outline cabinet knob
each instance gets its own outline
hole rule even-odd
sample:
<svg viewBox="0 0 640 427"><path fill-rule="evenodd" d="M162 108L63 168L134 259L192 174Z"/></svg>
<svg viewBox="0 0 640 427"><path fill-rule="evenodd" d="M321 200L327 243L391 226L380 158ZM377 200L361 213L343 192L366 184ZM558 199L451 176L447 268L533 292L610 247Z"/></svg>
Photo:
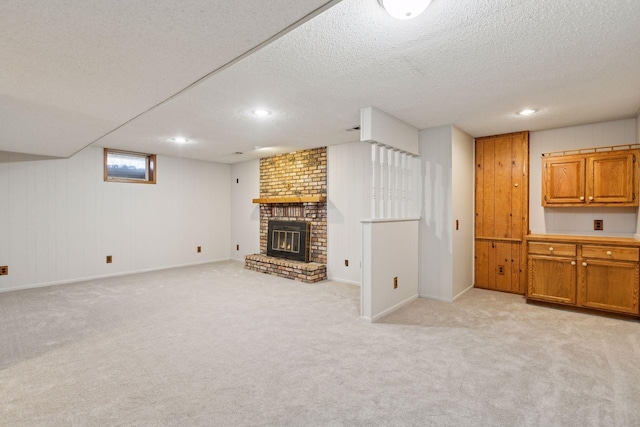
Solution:
<svg viewBox="0 0 640 427"><path fill-rule="evenodd" d="M575 266L576 264L576 262L575 261L571 261L571 265Z"/></svg>
<svg viewBox="0 0 640 427"><path fill-rule="evenodd" d="M580 201L584 201L585 199L585 197L584 196L580 196L579 200L580 198Z"/></svg>
<svg viewBox="0 0 640 427"><path fill-rule="evenodd" d="M518 187L519 185L520 184L516 183L515 182L514 187Z"/></svg>
<svg viewBox="0 0 640 427"><path fill-rule="evenodd" d="M549 251L552 252L553 252L554 248L553 247L549 247Z"/></svg>
<svg viewBox="0 0 640 427"><path fill-rule="evenodd" d="M582 266L585 266L586 268L587 264L586 262L582 262Z"/></svg>
<svg viewBox="0 0 640 427"><path fill-rule="evenodd" d="M606 253L609 257L610 255L611 257L612 253L611 251L607 251Z"/></svg>
<svg viewBox="0 0 640 427"><path fill-rule="evenodd" d="M593 201L594 199L594 197L593 196L589 196L589 201Z"/></svg>

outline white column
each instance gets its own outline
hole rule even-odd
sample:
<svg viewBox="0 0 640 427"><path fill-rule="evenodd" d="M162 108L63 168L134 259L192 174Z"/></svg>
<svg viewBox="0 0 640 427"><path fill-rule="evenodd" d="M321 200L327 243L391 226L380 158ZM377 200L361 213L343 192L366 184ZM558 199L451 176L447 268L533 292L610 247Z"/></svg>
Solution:
<svg viewBox="0 0 640 427"><path fill-rule="evenodd" d="M377 216L376 214L377 210L377 168L378 163L377 158L377 154L378 148L376 144L371 144L371 154L372 170L371 193L371 218L376 220Z"/></svg>
<svg viewBox="0 0 640 427"><path fill-rule="evenodd" d="M401 213L402 217L409 217L407 209L407 187L408 183L407 176L407 166L409 157L406 153L402 153L402 180L401 209Z"/></svg>
<svg viewBox="0 0 640 427"><path fill-rule="evenodd" d="M387 203L387 218L393 218L394 199L395 181L395 174L394 151L388 147L387 152L388 180Z"/></svg>
<svg viewBox="0 0 640 427"><path fill-rule="evenodd" d="M407 216L409 217L414 216L413 197L414 199L413 188L413 170L415 159L412 155L409 155L407 165Z"/></svg>
<svg viewBox="0 0 640 427"><path fill-rule="evenodd" d="M380 187L379 196L380 218L385 218L386 210L386 196L388 177L388 170L386 166L386 161L387 157L385 148L381 146L379 155L380 167Z"/></svg>
<svg viewBox="0 0 640 427"><path fill-rule="evenodd" d="M400 206L402 194L402 179L401 158L401 154L399 151L395 151L394 155L395 175L394 205L394 218L400 218L401 216Z"/></svg>

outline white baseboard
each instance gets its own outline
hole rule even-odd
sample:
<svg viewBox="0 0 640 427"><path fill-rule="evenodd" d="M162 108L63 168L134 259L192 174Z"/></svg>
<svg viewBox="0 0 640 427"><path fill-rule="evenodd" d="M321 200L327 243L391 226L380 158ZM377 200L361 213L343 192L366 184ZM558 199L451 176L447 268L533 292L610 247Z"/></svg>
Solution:
<svg viewBox="0 0 640 427"><path fill-rule="evenodd" d="M475 288L473 287L475 286L471 285L469 286L457 295L456 296L452 298L452 302L455 301L471 289Z"/></svg>
<svg viewBox="0 0 640 427"><path fill-rule="evenodd" d="M220 262L231 260L228 258L221 259L216 259L176 265L150 268L102 275L91 276L79 278L48 282L24 285L22 286L0 289L0 293L37 288L75 283L89 281L99 279L137 274L170 269L184 267Z"/></svg>
<svg viewBox="0 0 640 427"><path fill-rule="evenodd" d="M328 280L337 282L342 283L353 285L360 287L361 285L361 283L360 282L344 279L333 277L328 277Z"/></svg>
<svg viewBox="0 0 640 427"><path fill-rule="evenodd" d="M423 298L438 301L442 302L451 303L453 302L453 299L437 296L430 295L426 294L419 294L420 298Z"/></svg>
<svg viewBox="0 0 640 427"><path fill-rule="evenodd" d="M434 300L448 303L452 303L455 301L471 289L475 288L473 287L475 286L471 285L465 289L453 298L448 298L437 296L425 294L420 294L420 298L422 298Z"/></svg>
<svg viewBox="0 0 640 427"><path fill-rule="evenodd" d="M419 298L419 294L416 294L406 299L376 315L370 318L369 317L361 316L361 321L368 323L373 323L385 316L393 312L410 303Z"/></svg>

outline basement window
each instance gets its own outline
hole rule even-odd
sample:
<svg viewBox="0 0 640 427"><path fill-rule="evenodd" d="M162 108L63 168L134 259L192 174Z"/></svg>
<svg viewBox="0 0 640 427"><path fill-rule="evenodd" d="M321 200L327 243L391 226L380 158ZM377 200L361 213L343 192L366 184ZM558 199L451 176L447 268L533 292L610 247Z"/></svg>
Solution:
<svg viewBox="0 0 640 427"><path fill-rule="evenodd" d="M143 183L152 184L156 184L156 155L116 150L104 148L104 182L111 182Z"/></svg>

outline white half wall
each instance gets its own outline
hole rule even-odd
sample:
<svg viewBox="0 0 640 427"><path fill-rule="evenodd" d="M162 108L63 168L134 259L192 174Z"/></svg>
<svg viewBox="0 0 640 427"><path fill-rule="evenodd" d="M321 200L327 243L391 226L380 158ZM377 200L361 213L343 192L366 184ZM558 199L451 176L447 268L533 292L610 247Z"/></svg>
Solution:
<svg viewBox="0 0 640 427"><path fill-rule="evenodd" d="M411 220L375 220L363 221L363 280L361 290L361 317L363 321L374 322L417 298L418 292L418 219ZM394 289L394 277L397 277L398 286Z"/></svg>
<svg viewBox="0 0 640 427"><path fill-rule="evenodd" d="M0 265L9 265L9 275L0 277L0 291L32 287L220 260L229 259L230 187L230 166L208 162L157 156L157 185L103 182L103 148L90 147L67 159L24 161L10 153L0 153ZM106 255L113 255L113 263L106 264ZM202 253L197 253L196 246L202 246Z"/></svg>
<svg viewBox="0 0 640 427"><path fill-rule="evenodd" d="M355 142L341 145L329 146L327 156L328 171L327 176L328 183L327 220L327 274L329 279L359 285L361 284L362 240L362 229L360 221L370 216L371 171L370 150L371 145L366 142ZM348 266L344 263L348 259Z"/></svg>
<svg viewBox="0 0 640 427"><path fill-rule="evenodd" d="M230 182L231 202L231 222L230 226L231 234L230 258L243 262L245 255L260 253L260 217L259 204L252 203L252 199L260 197L260 171L259 160L231 164L231 178Z"/></svg>
<svg viewBox="0 0 640 427"><path fill-rule="evenodd" d="M543 208L541 204L542 178L542 153L585 148L633 144L637 142L637 129L636 118L620 120L533 132L530 133L530 194L529 205L530 231L535 234L571 234L633 237L638 227L638 208L579 207L573 208ZM604 223L604 231L593 231L593 219L602 219Z"/></svg>

